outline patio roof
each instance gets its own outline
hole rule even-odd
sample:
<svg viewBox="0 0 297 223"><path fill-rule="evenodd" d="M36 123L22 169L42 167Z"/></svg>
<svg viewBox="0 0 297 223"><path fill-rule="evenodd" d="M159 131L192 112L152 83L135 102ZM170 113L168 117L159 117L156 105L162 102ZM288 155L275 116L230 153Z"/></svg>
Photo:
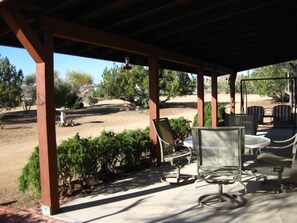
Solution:
<svg viewBox="0 0 297 223"><path fill-rule="evenodd" d="M226 68L236 72L271 64L279 63L297 58L297 12L297 2L293 0L284 1L280 0L251 1L241 0L216 1L168 0L159 1L143 0L115 1L109 0L105 1L61 0L44 1L40 0L15 0L21 11L35 32L41 38L46 23L51 30L57 28L57 24L64 24L64 30L55 30L54 52L120 62L124 62L124 57L129 55L131 64L148 65L147 54L164 54L160 61L160 68L165 68L196 73L196 69L193 65L198 61L202 61L206 65L214 65ZM19 41L0 16L0 45L22 47ZM82 41L85 37L83 32L75 32L75 26L72 30L69 24L79 25L102 32L96 34L97 39L106 34L115 37L96 42L90 38L86 41ZM179 58L167 58L168 51L172 56L174 52ZM133 49L130 43L137 44ZM147 47L151 48L150 53L146 51ZM188 61L188 63L179 63L182 61Z"/></svg>
<svg viewBox="0 0 297 223"><path fill-rule="evenodd" d="M46 214L53 214L59 211L56 140L55 120L53 52L121 62L128 55L132 64L149 65L150 138L154 143L154 149L158 152L157 140L151 122L154 118L159 118L159 69L171 69L199 74L197 80L198 91L197 95L198 125L203 126L204 114L203 75L211 75L212 93L212 117L217 117L217 76L224 74L230 74L230 112L235 113L235 84L236 72L261 66L297 59L297 45L295 40L297 36L296 1L290 1L272 0L268 1L244 0L213 1L169 0L158 1L146 0L132 0L120 1L104 0L100 1L92 0L53 0L49 1L37 0L0 0L0 45L26 48L28 52L36 63L37 111L42 201L42 212ZM212 118L212 126L217 126L217 118Z"/></svg>

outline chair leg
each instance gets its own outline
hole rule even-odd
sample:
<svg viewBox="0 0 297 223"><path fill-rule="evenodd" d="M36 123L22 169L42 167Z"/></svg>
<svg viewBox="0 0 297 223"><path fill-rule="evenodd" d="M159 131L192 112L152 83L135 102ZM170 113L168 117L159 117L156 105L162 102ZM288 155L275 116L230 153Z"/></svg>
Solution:
<svg viewBox="0 0 297 223"><path fill-rule="evenodd" d="M178 175L176 176L177 178L177 182L179 185L180 181L180 167L177 167L177 171L176 169L177 173L176 174Z"/></svg>
<svg viewBox="0 0 297 223"><path fill-rule="evenodd" d="M162 177L161 180L170 184L174 184L179 185L192 183L196 180L194 176L193 175L185 174L181 174L181 170L182 166L180 165L176 165L176 173L174 174L169 174Z"/></svg>
<svg viewBox="0 0 297 223"><path fill-rule="evenodd" d="M221 202L223 201L222 198L223 191L222 184L219 184L218 187L218 201Z"/></svg>
<svg viewBox="0 0 297 223"><path fill-rule="evenodd" d="M218 184L218 193L216 194L207 194L203 195L198 198L198 205L202 204L201 205L216 209L233 209L238 208L244 206L247 202L247 200L243 197L239 195L224 193L223 192L223 184Z"/></svg>
<svg viewBox="0 0 297 223"><path fill-rule="evenodd" d="M278 176L276 180L275 179L271 180L265 180L262 182L261 183L261 187L265 190L272 191L280 193L282 193L284 189L283 186L282 179L282 175L284 168L285 167L274 167L273 172L277 172Z"/></svg>

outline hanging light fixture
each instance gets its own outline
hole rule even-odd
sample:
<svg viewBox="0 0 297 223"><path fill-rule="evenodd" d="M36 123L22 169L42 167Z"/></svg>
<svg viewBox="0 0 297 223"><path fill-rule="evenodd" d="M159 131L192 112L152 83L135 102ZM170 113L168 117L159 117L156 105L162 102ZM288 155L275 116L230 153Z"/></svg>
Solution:
<svg viewBox="0 0 297 223"><path fill-rule="evenodd" d="M128 71L132 69L132 68L129 63L129 57L125 57L125 65L123 66L123 70Z"/></svg>

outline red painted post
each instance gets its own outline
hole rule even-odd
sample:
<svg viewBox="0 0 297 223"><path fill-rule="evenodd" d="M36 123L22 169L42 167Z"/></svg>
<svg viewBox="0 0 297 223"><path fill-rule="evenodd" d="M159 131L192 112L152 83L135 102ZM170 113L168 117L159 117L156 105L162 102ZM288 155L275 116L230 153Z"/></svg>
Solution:
<svg viewBox="0 0 297 223"><path fill-rule="evenodd" d="M203 70L201 66L200 65L197 69L197 95L198 99L197 101L198 119L198 126L200 126L200 127L204 126L204 79Z"/></svg>
<svg viewBox="0 0 297 223"><path fill-rule="evenodd" d="M234 74L231 74L229 78L230 92L230 114L235 114L235 85L236 77L236 73L232 73Z"/></svg>
<svg viewBox="0 0 297 223"><path fill-rule="evenodd" d="M56 214L60 208L59 203L58 181L57 164L57 155L56 140L55 125L54 84L53 61L53 38L51 34L45 34L44 41L45 46L44 51L46 55L44 63L36 63L36 77L37 99L37 117L38 127L39 149L41 184L42 206L42 212L47 215Z"/></svg>
<svg viewBox="0 0 297 223"><path fill-rule="evenodd" d="M217 97L218 99L217 90L217 73L215 69L212 73L211 84L212 98L211 103L212 123L212 127L216 127L218 122L217 118L218 110L218 102Z"/></svg>
<svg viewBox="0 0 297 223"><path fill-rule="evenodd" d="M152 151L154 151L152 155L152 161L158 163L160 163L161 160L160 155L160 148L158 144L157 136L153 126L152 120L160 117L159 106L159 63L158 59L154 57L150 57L149 60L149 110L150 134L150 138L152 142L153 146Z"/></svg>

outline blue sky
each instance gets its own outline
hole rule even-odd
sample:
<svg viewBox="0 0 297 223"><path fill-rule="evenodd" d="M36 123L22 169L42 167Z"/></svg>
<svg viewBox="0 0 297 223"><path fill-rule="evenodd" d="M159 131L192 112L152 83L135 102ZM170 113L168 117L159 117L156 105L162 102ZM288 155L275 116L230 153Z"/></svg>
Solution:
<svg viewBox="0 0 297 223"><path fill-rule="evenodd" d="M59 72L59 76L64 79L66 72L71 70L82 71L90 74L94 78L94 82L97 83L101 80L101 75L106 67L109 68L113 67L113 62L109 61L99 60L87 58L72 56L60 54L54 54L54 70ZM8 57L11 64L15 66L17 70L22 69L24 76L29 75L35 72L35 62L27 52L26 50L18 48L14 48L10 47L0 46L0 53L1 57Z"/></svg>
<svg viewBox="0 0 297 223"><path fill-rule="evenodd" d="M60 77L64 78L67 71L71 71L73 70L85 72L90 74L94 78L94 83L98 83L102 80L101 76L105 68L111 68L114 66L114 62L110 61L100 60L81 57L65 55L61 54L54 54L54 70L58 72ZM22 69L24 76L29 75L35 73L35 63L31 57L26 50L18 48L6 47L0 45L0 56L3 57L7 56L11 64L15 66L17 70ZM243 74L247 74L247 71L239 73ZM115 64L120 65L120 62ZM123 62L124 65L124 59Z"/></svg>

